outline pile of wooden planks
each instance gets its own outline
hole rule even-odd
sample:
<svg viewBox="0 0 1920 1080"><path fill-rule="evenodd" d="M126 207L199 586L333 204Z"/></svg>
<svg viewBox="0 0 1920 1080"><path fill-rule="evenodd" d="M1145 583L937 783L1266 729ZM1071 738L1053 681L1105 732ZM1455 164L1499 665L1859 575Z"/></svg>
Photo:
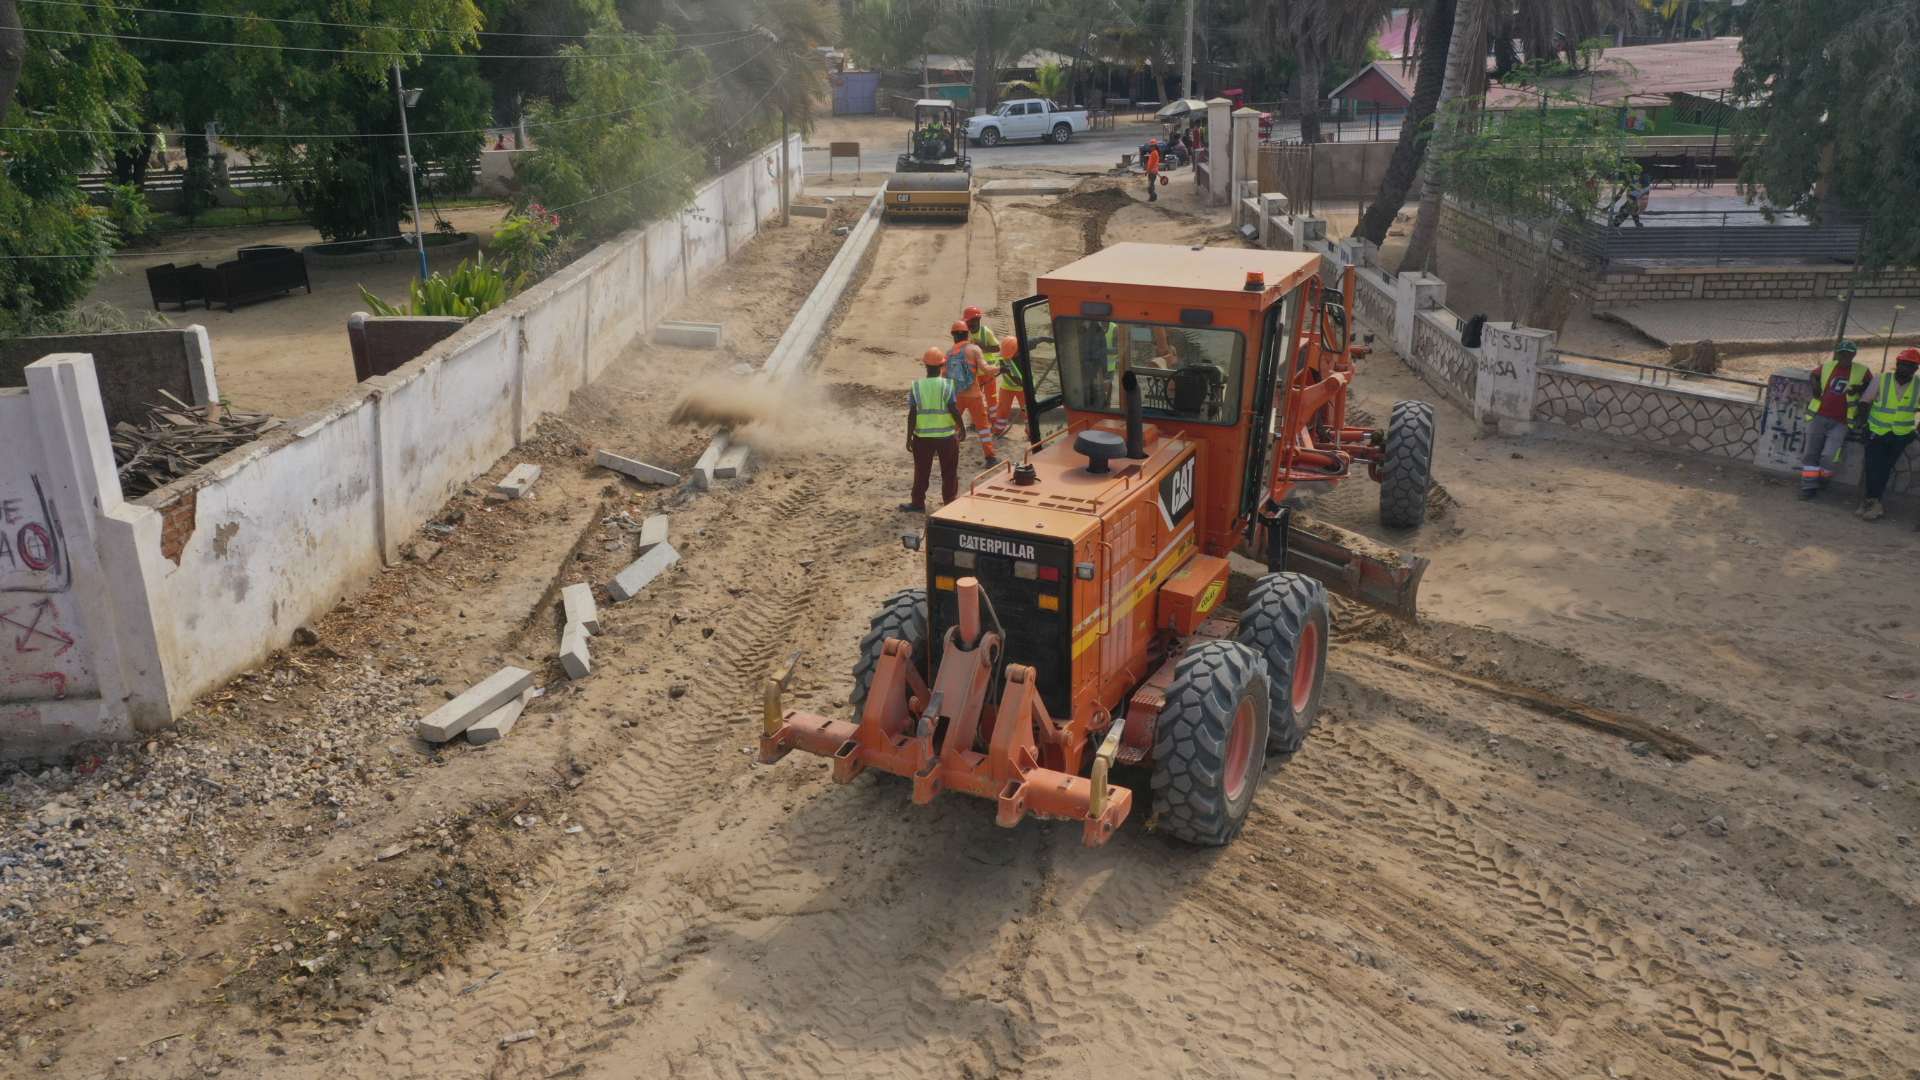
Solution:
<svg viewBox="0 0 1920 1080"><path fill-rule="evenodd" d="M205 407L188 406L166 390L161 390L169 405L149 405L149 421L142 427L122 421L112 429L112 445L124 499L138 498L187 475L232 450L252 442L282 425L283 421L272 414L236 411L217 404Z"/></svg>

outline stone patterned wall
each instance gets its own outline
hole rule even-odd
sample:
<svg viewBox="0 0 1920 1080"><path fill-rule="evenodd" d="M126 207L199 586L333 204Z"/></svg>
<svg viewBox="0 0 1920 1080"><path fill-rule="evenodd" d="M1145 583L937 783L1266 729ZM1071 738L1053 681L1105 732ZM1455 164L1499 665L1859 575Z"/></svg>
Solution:
<svg viewBox="0 0 1920 1080"><path fill-rule="evenodd" d="M1373 266L1360 267L1356 274L1355 315L1388 342L1397 340L1397 304L1394 294L1378 278L1379 270Z"/></svg>
<svg viewBox="0 0 1920 1080"><path fill-rule="evenodd" d="M1687 451L1752 461L1761 436L1764 403L1740 400L1716 393L1638 383L1563 365L1540 368L1533 418L1593 433L1643 442L1668 450Z"/></svg>
<svg viewBox="0 0 1920 1080"><path fill-rule="evenodd" d="M1442 308L1439 313L1425 312L1417 314L1413 331L1413 361L1429 382L1444 393L1453 404L1472 412L1476 389L1477 366L1474 356L1463 346L1451 328L1452 313Z"/></svg>
<svg viewBox="0 0 1920 1080"><path fill-rule="evenodd" d="M1652 301L1698 299L1794 299L1829 298L1847 294L1851 281L1851 268L1839 267L1663 268L1611 267L1599 274L1592 291L1595 306L1602 307ZM1920 296L1920 271L1901 271L1861 282L1852 292L1856 296Z"/></svg>

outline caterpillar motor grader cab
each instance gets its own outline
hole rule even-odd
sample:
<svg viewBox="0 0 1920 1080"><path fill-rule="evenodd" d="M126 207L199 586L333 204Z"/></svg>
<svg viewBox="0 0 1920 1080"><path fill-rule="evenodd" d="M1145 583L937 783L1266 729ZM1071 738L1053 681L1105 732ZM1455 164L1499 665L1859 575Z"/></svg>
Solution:
<svg viewBox="0 0 1920 1080"><path fill-rule="evenodd" d="M926 551L926 587L900 592L874 617L855 671L850 720L782 709L780 681L768 680L761 762L773 763L795 748L832 758L835 779L845 782L870 767L912 778L916 803L952 789L997 801L997 823L1012 827L1028 814L1084 821L1083 842L1098 846L1129 816L1134 793L1108 780L1115 763L1148 767L1157 828L1198 845L1227 843L1248 814L1269 753L1298 750L1315 721L1326 663L1329 589L1411 620L1425 560L1322 526L1293 524L1287 497L1365 473L1381 484L1381 516L1388 526L1414 526L1424 517L1433 434L1431 405L1401 401L1384 431L1348 425L1347 394L1363 346L1349 341L1352 268L1337 291L1323 286L1316 254L1118 244L1047 275L1014 310L1034 445L1023 462L993 467L904 542ZM1238 614L1222 607L1235 550L1267 565Z"/></svg>
<svg viewBox="0 0 1920 1080"><path fill-rule="evenodd" d="M889 219L924 217L969 217L971 204L971 162L965 151L958 107L950 99L923 99L915 104L908 151L898 156L896 167L887 184L883 208Z"/></svg>

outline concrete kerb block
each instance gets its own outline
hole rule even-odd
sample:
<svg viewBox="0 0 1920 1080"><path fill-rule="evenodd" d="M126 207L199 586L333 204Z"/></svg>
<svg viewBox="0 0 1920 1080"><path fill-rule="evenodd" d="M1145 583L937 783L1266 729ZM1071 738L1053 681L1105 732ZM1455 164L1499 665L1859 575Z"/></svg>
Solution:
<svg viewBox="0 0 1920 1080"><path fill-rule="evenodd" d="M588 634L598 635L600 631L597 615L597 608L590 583L581 582L564 587L561 592L565 624L582 626Z"/></svg>
<svg viewBox="0 0 1920 1080"><path fill-rule="evenodd" d="M704 491L709 489L721 456L726 452L730 441L730 432L723 430L715 435L712 441L696 463L692 472L694 488Z"/></svg>
<svg viewBox="0 0 1920 1080"><path fill-rule="evenodd" d="M613 579L607 587L610 598L617 603L636 596L648 584L679 559L679 555L670 543L663 541L629 566Z"/></svg>
<svg viewBox="0 0 1920 1080"><path fill-rule="evenodd" d="M603 450L595 450L595 464L644 482L662 485L677 485L683 480L679 474Z"/></svg>
<svg viewBox="0 0 1920 1080"><path fill-rule="evenodd" d="M668 541L670 517L662 514L649 516L643 521L640 535L636 547L636 554L643 555Z"/></svg>
<svg viewBox="0 0 1920 1080"><path fill-rule="evenodd" d="M655 330L654 339L656 343L696 348L717 349L721 345L723 327L719 324L668 321L660 324Z"/></svg>
<svg viewBox="0 0 1920 1080"><path fill-rule="evenodd" d="M533 698L534 690L530 687L504 705L490 713L467 728L465 734L467 741L476 745L498 740L509 734L515 724Z"/></svg>
<svg viewBox="0 0 1920 1080"><path fill-rule="evenodd" d="M830 215L830 208L825 206L817 206L805 204L790 204L789 211L794 216L818 218L824 219Z"/></svg>
<svg viewBox="0 0 1920 1080"><path fill-rule="evenodd" d="M583 625L571 622L563 633L560 644L559 657L562 666L570 680L580 680L592 672L588 644L588 633Z"/></svg>
<svg viewBox="0 0 1920 1080"><path fill-rule="evenodd" d="M521 498L528 492L541 476L542 468L537 464L521 463L513 468L500 482L496 483L488 497L488 501L507 501Z"/></svg>
<svg viewBox="0 0 1920 1080"><path fill-rule="evenodd" d="M416 724L417 736L427 742L445 742L495 711L520 694L532 688L535 678L533 672L508 665L472 687Z"/></svg>
<svg viewBox="0 0 1920 1080"><path fill-rule="evenodd" d="M743 475L750 452L750 445L743 443L730 443L725 453L720 456L716 464L713 475L717 478L733 478Z"/></svg>

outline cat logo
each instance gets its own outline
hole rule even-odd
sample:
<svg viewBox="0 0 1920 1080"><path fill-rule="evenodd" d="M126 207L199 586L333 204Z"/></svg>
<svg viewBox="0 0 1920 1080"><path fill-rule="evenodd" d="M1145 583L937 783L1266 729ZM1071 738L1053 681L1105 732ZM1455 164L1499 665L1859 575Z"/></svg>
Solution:
<svg viewBox="0 0 1920 1080"><path fill-rule="evenodd" d="M1158 505L1168 530L1172 530L1184 520L1192 510L1194 504L1197 455L1189 455L1186 459L1172 468L1160 481Z"/></svg>

